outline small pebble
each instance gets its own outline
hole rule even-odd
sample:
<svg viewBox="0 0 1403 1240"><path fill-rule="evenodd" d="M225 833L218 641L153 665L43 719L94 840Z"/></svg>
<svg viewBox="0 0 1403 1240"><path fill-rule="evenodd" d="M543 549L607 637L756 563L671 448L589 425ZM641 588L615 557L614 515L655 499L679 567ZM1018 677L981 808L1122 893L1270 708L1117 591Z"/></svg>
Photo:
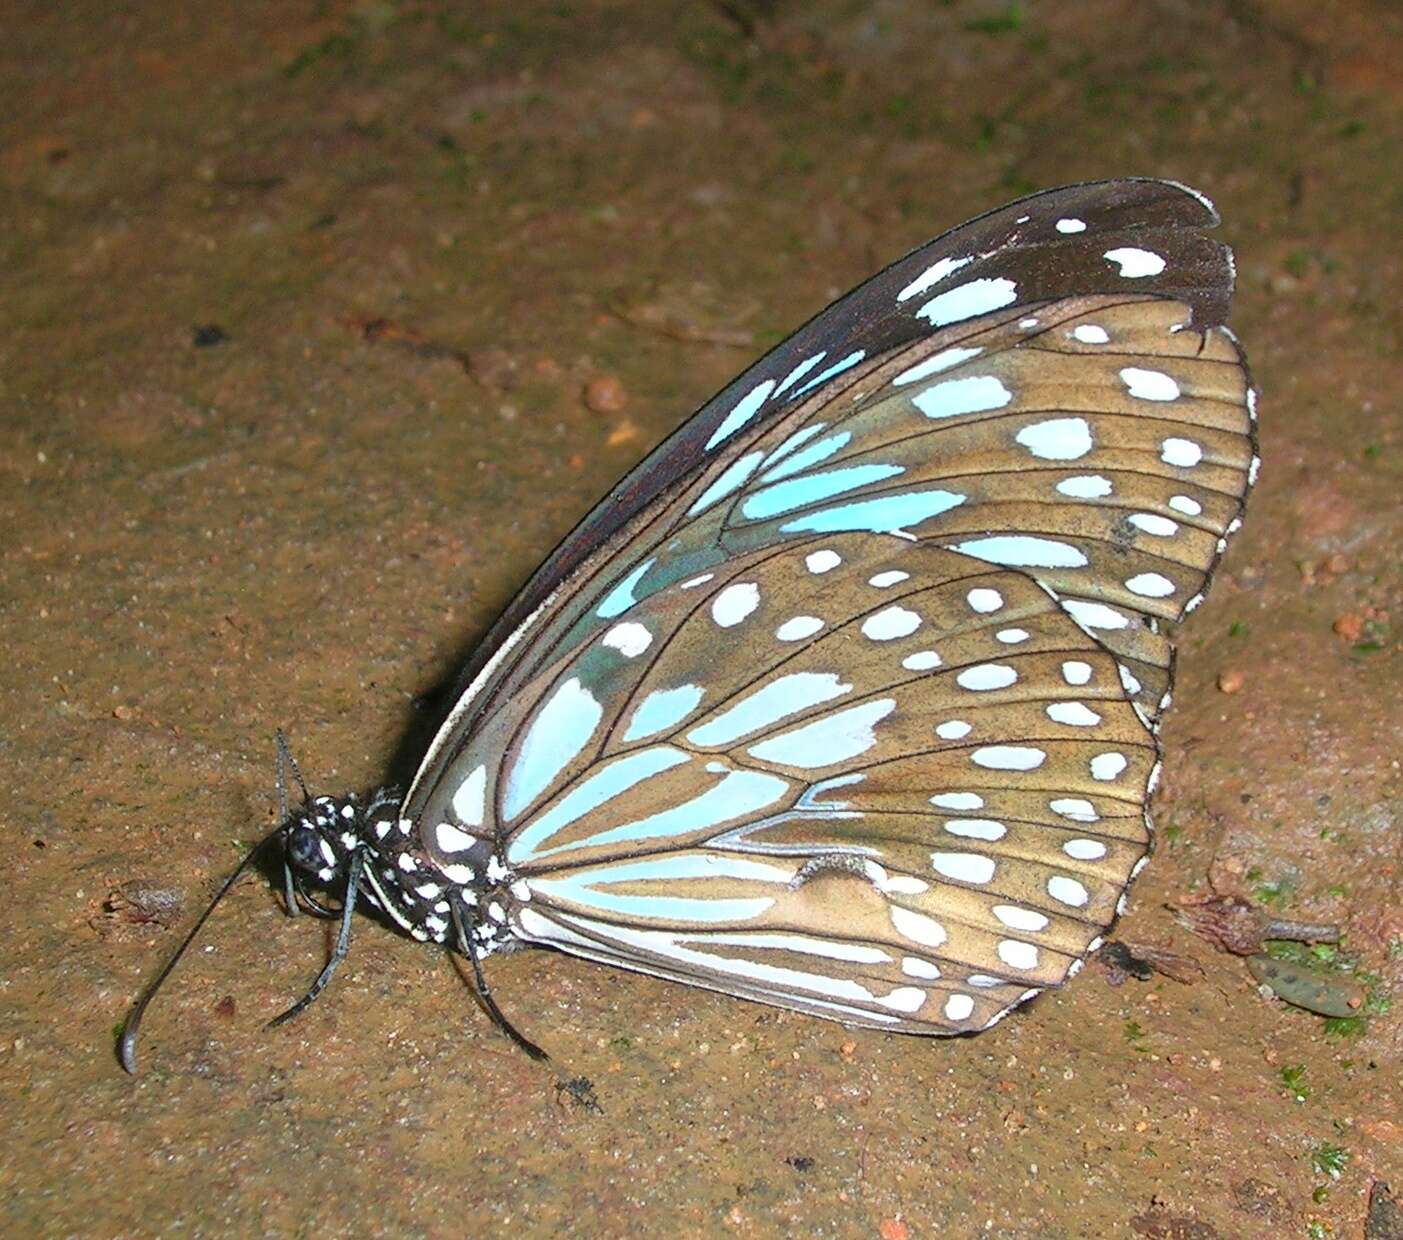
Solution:
<svg viewBox="0 0 1403 1240"><path fill-rule="evenodd" d="M1332 627L1334 632L1339 636L1350 642L1357 642L1363 634L1364 622L1362 617L1355 613L1344 613L1335 620Z"/></svg>
<svg viewBox="0 0 1403 1240"><path fill-rule="evenodd" d="M1217 684L1220 691L1225 694L1233 694L1238 692L1244 687L1246 678L1244 673L1236 669L1229 669L1218 673Z"/></svg>
<svg viewBox="0 0 1403 1240"><path fill-rule="evenodd" d="M909 1240L910 1231L908 1225L899 1218L889 1218L881 1221L878 1230L881 1240Z"/></svg>
<svg viewBox="0 0 1403 1240"><path fill-rule="evenodd" d="M639 437L639 429L630 419L624 419L615 426L606 437L606 446L615 447L631 442Z"/></svg>
<svg viewBox="0 0 1403 1240"><path fill-rule="evenodd" d="M627 404L627 394L621 381L616 376L601 376L588 381L583 390L583 398L588 408L597 413L610 414L621 412Z"/></svg>
<svg viewBox="0 0 1403 1240"><path fill-rule="evenodd" d="M229 337L218 324L203 324L192 328L192 342L195 348L204 348L215 347L228 341Z"/></svg>

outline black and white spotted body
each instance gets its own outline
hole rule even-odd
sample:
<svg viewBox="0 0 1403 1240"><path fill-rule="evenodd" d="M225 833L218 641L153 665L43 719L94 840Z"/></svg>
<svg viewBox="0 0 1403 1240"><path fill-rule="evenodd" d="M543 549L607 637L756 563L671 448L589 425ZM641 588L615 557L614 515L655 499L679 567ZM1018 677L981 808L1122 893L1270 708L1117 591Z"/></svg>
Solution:
<svg viewBox="0 0 1403 1240"><path fill-rule="evenodd" d="M289 816L281 830L286 860L302 884L313 884L338 898L346 898L352 858L358 852L363 860L356 897L384 913L391 923L417 940L458 947L449 900L456 898L467 911L474 954L489 955L512 937L506 926L506 909L514 900L509 889L510 873L485 838L454 867L451 876L424 853L410 823L399 815L401 800L395 789L380 789L368 798L317 796Z"/></svg>

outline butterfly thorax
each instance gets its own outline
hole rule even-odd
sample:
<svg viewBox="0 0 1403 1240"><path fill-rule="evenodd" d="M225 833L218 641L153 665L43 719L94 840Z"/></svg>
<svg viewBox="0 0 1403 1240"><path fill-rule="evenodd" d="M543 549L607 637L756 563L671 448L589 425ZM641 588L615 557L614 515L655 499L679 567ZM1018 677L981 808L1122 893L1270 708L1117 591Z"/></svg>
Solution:
<svg viewBox="0 0 1403 1240"><path fill-rule="evenodd" d="M353 855L362 855L359 895L416 940L457 944L451 901L458 901L460 912L466 911L467 930L479 955L488 954L510 936L494 895L508 874L485 839L480 850L459 857L450 874L426 855L411 821L401 816L401 799L397 790L383 788L364 800L354 795L343 797L318 796L288 818L283 828L286 856L300 882L337 894L344 894Z"/></svg>

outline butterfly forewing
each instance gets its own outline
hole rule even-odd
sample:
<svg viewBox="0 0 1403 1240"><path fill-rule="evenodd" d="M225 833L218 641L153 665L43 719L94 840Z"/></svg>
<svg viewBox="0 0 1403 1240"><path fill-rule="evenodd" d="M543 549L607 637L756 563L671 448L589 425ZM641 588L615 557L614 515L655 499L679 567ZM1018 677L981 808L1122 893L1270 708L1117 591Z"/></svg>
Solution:
<svg viewBox="0 0 1403 1240"><path fill-rule="evenodd" d="M981 1029L1028 992L1063 981L1109 923L1149 841L1143 810L1157 760L1152 726L1168 690L1173 650L1163 629L1200 598L1256 468L1250 390L1238 348L1221 324L1231 287L1231 258L1199 230L1216 218L1197 195L1162 182L1117 182L1050 192L983 217L908 256L826 311L731 385L628 477L556 552L505 615L417 778L406 808L432 858L451 876L474 839L498 840L516 935L622 965L848 1021L930 1033Z"/></svg>
<svg viewBox="0 0 1403 1240"><path fill-rule="evenodd" d="M588 613L588 604L642 566L651 544L660 541L667 500L700 471L728 466L737 454L737 433L760 430L801 399L825 400L862 362L937 336L956 342L972 320L988 314L1015 322L1027 312L1073 298L1099 294L1170 299L1191 308L1192 327L1205 332L1224 323L1232 288L1231 253L1202 231L1218 223L1215 211L1202 196L1173 183L1134 179L1069 186L1033 196L973 220L910 253L822 312L720 392L621 481L541 566L501 617L464 670L458 701L421 766L406 807L413 820L433 819L438 800L456 776L447 769L477 715L526 675L563 626Z"/></svg>

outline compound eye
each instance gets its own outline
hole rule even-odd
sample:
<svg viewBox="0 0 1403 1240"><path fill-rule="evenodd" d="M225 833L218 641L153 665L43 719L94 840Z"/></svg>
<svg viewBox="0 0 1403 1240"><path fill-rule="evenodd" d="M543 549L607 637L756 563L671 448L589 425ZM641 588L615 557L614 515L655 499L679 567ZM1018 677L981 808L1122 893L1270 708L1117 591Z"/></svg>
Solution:
<svg viewBox="0 0 1403 1240"><path fill-rule="evenodd" d="M312 828L300 824L288 833L285 846L288 859L293 866L306 871L313 872L320 868L323 862L319 837Z"/></svg>

